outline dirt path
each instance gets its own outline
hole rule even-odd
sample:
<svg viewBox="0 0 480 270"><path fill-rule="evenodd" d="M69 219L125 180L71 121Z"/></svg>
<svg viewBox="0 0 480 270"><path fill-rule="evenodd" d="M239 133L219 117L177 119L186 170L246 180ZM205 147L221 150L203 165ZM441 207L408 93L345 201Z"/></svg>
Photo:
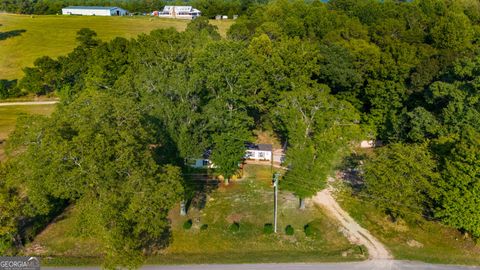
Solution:
<svg viewBox="0 0 480 270"><path fill-rule="evenodd" d="M345 236L353 243L363 245L368 249L370 259L380 260L393 259L393 257L383 244L379 241L367 230L363 228L345 211L341 207L335 200L331 193L332 193L331 187L330 187L318 193L313 199L314 203L322 206L338 220L343 228Z"/></svg>
<svg viewBox="0 0 480 270"><path fill-rule="evenodd" d="M59 100L53 100L49 101L40 101L22 102L2 102L1 101L0 106L13 106L30 105L46 105L55 104L59 102Z"/></svg>

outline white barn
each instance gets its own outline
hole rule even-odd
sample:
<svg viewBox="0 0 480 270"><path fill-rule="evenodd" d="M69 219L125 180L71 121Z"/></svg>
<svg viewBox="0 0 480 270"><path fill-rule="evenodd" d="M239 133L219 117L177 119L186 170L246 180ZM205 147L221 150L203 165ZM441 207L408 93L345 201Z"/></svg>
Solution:
<svg viewBox="0 0 480 270"><path fill-rule="evenodd" d="M251 144L247 146L246 154L245 155L245 159L248 159L262 161L271 161L272 159L272 152L273 146L270 144Z"/></svg>
<svg viewBox="0 0 480 270"><path fill-rule="evenodd" d="M161 17L166 18L187 19L194 19L197 17L201 16L201 11L192 7L193 6L165 6L163 10L160 12L158 12L158 16Z"/></svg>
<svg viewBox="0 0 480 270"><path fill-rule="evenodd" d="M69 7L62 8L62 14L65 15L75 15L98 16L124 16L128 14L128 11L125 10L121 8L115 7L111 7L91 6L67 6Z"/></svg>

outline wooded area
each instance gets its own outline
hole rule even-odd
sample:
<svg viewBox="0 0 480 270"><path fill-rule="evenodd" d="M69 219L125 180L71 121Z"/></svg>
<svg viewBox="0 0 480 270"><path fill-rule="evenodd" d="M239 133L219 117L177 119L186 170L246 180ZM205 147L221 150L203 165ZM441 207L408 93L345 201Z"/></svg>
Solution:
<svg viewBox="0 0 480 270"><path fill-rule="evenodd" d="M229 178L235 171L244 153L244 142L252 139L254 129L274 130L288 145L286 164L291 168L281 181L280 188L291 190L301 199L308 198L325 186L326 179L354 142L364 139L379 139L384 143L361 168L365 181L362 191L393 219L402 218L408 220L437 219L476 238L480 237L480 85L478 78L480 74L480 3L476 1L425 0L412 2L361 0L334 0L329 3L279 0L250 9L233 24L224 40L204 16L192 21L183 33L172 29L156 30L132 40L117 38L109 42L100 42L92 30L82 29L78 34L79 46L71 53L56 60L48 57L39 58L15 87L20 91L38 94L56 93L63 101L52 117L32 117L21 120L6 146L11 156L0 172L0 253L15 253L15 246L26 240L21 228L34 223L39 228L69 204L79 204L85 216L85 234L90 230L101 231L108 246L106 266L139 264L167 226L166 214L170 208L182 198L184 185L182 174L185 159L201 155L205 149L212 149L219 171Z"/></svg>

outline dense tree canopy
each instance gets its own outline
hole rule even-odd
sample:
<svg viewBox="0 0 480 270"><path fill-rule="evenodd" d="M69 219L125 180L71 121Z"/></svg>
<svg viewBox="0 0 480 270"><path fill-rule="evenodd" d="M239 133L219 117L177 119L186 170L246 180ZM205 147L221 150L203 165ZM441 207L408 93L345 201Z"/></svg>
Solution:
<svg viewBox="0 0 480 270"><path fill-rule="evenodd" d="M301 199L311 197L324 187L328 176L333 170L335 163L340 157L340 152L346 148L351 140L358 138L358 115L354 108L347 102L337 100L329 94L329 88L324 85L319 85L314 88L306 87L300 87L284 94L277 108L278 127L283 129L290 146L287 151L287 161L289 169L282 182L286 189L293 191Z"/></svg>
<svg viewBox="0 0 480 270"><path fill-rule="evenodd" d="M73 102L67 106L62 106L49 118L39 118L22 121L9 143L10 151L25 148L15 160L12 167L6 173L6 180L21 184L28 192L28 199L31 206L31 215L46 215L52 212L60 201L76 203L83 211L96 213L84 216L90 219L84 223L84 230L98 234L105 241L106 253L106 264L134 266L140 263L138 259L142 249L160 240L168 224L166 219L169 209L179 199L182 192L180 168L174 166L157 164L155 155L163 155L162 148L165 142L155 135L141 113L142 108L131 100L99 92L84 92ZM156 152L152 147L159 148Z"/></svg>
<svg viewBox="0 0 480 270"><path fill-rule="evenodd" d="M428 209L425 203L435 196L433 185L438 179L437 167L434 160L425 145L392 144L387 147L380 149L372 159L365 167L365 178L367 191L381 207L385 209L394 218L400 217L417 218L425 213Z"/></svg>
<svg viewBox="0 0 480 270"><path fill-rule="evenodd" d="M70 54L55 59L44 57L37 60L17 85L2 81L0 93L9 93L10 89L37 94L57 94L63 102L51 118L36 117L22 120L9 141L12 156L0 172L0 251L9 249L18 241L19 227L45 216L44 221L71 203L78 206L94 232L103 235L108 247L109 266L123 265L118 256L120 248L125 248L135 265L149 247L158 246L167 225L166 214L172 204L182 199L181 174L185 159L199 157L207 148L213 151L212 159L226 179L235 173L242 158L245 144L256 129L273 129L287 144L287 164L289 168L280 185L302 199L313 195L325 186L327 177L352 143L359 139L380 139L388 146L379 149L365 164L366 195L381 208L395 217L406 217L411 211L417 217L425 215L480 237L477 191L479 187L478 138L480 131L480 98L478 78L480 74L480 5L475 1L422 0L417 1L335 0L329 2L276 0L263 4L255 1L215 1L198 1L198 6L205 5L206 14L244 12L228 31L227 38L222 39L215 28L204 18L195 19L182 33L172 29L159 29L130 40L118 38L102 43L91 30L83 29L78 33L78 46ZM102 210L95 218L87 214L100 205ZM18 216L11 211L17 206L23 209Z"/></svg>

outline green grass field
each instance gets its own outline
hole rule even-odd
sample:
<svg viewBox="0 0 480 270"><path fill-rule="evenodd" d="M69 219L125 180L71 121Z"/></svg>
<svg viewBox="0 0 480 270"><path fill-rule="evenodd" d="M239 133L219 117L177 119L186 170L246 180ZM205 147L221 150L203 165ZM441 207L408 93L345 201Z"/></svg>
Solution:
<svg viewBox="0 0 480 270"><path fill-rule="evenodd" d="M141 33L148 33L155 29L172 27L180 31L184 30L189 21L185 20L164 19L147 17L117 17L83 16L65 16L61 15L43 16L35 16L4 14L0 14L0 33L11 33L11 35L0 35L0 79L17 79L23 76L22 68L33 65L34 59L46 55L54 58L69 53L76 45L75 37L78 30L85 27L90 28L95 31L102 40L106 41L118 37L132 38ZM219 21L211 20L212 24L217 25L223 37L233 21Z"/></svg>
<svg viewBox="0 0 480 270"><path fill-rule="evenodd" d="M149 264L231 263L262 262L308 262L358 260L366 258L362 248L352 245L348 241L339 231L336 223L324 214L321 209L311 206L303 211L297 210L298 200L289 193L280 191L279 202L279 231L277 235L263 233L264 224L272 223L273 211L273 191L270 185L271 173L269 166L246 165L243 180L234 181L228 186L222 186L197 192L186 217L180 216L178 206L170 212L172 238L169 246L147 260ZM98 264L101 260L101 246L93 237L77 237L73 230L76 218L75 207L67 211L65 217L47 227L35 240L26 247L24 254L36 254L53 259L43 259L46 264L54 265L77 264ZM318 232L316 236L306 237L302 227L313 220L317 224ZM234 222L238 222L240 226L239 232L232 232L227 228ZM294 235L286 235L285 228L288 224L295 228ZM194 224L187 230L183 228L184 222L190 219ZM200 229L205 223L209 228Z"/></svg>
<svg viewBox="0 0 480 270"><path fill-rule="evenodd" d="M0 141L7 139L9 133L13 131L15 127L16 121L19 116L23 114L38 114L47 115L53 112L55 105L33 105L29 106L0 106ZM0 161L5 157L3 149L5 143L0 143Z"/></svg>

